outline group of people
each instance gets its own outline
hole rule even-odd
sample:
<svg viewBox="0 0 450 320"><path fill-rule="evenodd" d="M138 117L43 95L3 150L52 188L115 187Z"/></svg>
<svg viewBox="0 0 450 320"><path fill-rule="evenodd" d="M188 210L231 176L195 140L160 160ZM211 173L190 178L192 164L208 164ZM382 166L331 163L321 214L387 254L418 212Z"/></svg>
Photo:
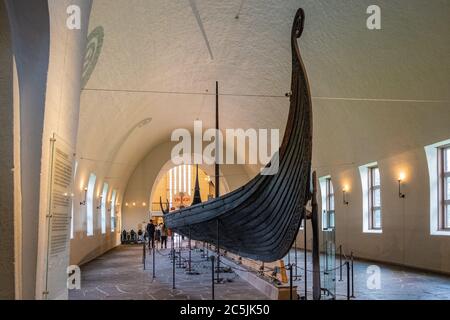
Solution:
<svg viewBox="0 0 450 320"><path fill-rule="evenodd" d="M153 222L153 220L150 220L146 227L146 232L148 236L149 242L149 248L155 248L155 241L157 245L159 242L162 250L164 248L167 249L167 239L169 235L169 231L165 225L163 223L156 225Z"/></svg>
<svg viewBox="0 0 450 320"><path fill-rule="evenodd" d="M123 229L121 240L122 244L136 244L143 243L148 241L149 245L149 248L155 248L155 243L156 245L160 244L161 249L167 249L167 239L169 235L170 231L163 223L158 224L154 224L153 220L150 220L146 227L145 232L139 229L137 233L133 230L129 232Z"/></svg>

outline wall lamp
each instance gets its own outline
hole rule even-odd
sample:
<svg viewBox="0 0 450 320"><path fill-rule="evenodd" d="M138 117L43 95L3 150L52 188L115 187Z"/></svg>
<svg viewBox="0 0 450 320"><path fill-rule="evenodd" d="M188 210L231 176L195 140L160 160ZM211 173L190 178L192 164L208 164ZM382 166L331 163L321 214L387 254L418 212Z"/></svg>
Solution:
<svg viewBox="0 0 450 320"><path fill-rule="evenodd" d="M401 188L402 182L403 182L405 178L405 174L404 173L400 173L398 181L398 190L399 198L405 198L406 196L405 194L401 192Z"/></svg>
<svg viewBox="0 0 450 320"><path fill-rule="evenodd" d="M81 203L80 201L80 205L81 205L85 206L86 204L87 190L87 188L84 188L84 199Z"/></svg>
<svg viewBox="0 0 450 320"><path fill-rule="evenodd" d="M342 191L343 193L343 204L345 205L349 205L349 200L348 202L347 197L346 195L348 191L348 187L346 186L345 185Z"/></svg>

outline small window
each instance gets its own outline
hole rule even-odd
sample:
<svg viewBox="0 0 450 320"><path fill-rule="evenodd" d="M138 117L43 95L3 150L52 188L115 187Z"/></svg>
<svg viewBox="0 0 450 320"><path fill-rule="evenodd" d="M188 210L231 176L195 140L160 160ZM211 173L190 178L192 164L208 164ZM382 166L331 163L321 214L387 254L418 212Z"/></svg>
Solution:
<svg viewBox="0 0 450 320"><path fill-rule="evenodd" d="M322 228L324 231L334 229L335 225L335 205L334 190L332 182L331 176L319 177L319 181L321 193L322 223Z"/></svg>
<svg viewBox="0 0 450 320"><path fill-rule="evenodd" d="M430 218L429 222L430 226L430 235L437 236L450 236L450 218L449 209L450 184L449 180L450 162L450 157L449 153L450 145L450 138L424 147L427 159L429 178L429 192Z"/></svg>
<svg viewBox="0 0 450 320"><path fill-rule="evenodd" d="M446 146L439 149L439 188L439 225L441 230L446 231L450 231L450 146Z"/></svg>
<svg viewBox="0 0 450 320"><path fill-rule="evenodd" d="M369 198L369 229L376 230L382 230L381 201L381 195L380 172L378 167L370 167L368 168Z"/></svg>
<svg viewBox="0 0 450 320"><path fill-rule="evenodd" d="M111 204L111 232L114 232L115 230L115 219L116 211L115 213L116 205L116 190L114 190L112 191Z"/></svg>
<svg viewBox="0 0 450 320"><path fill-rule="evenodd" d="M93 214L94 210L94 195L96 179L96 175L95 174L91 174L89 179L86 197L86 218L87 226L86 230L87 232L87 236L93 236L94 232L94 218Z"/></svg>
<svg viewBox="0 0 450 320"><path fill-rule="evenodd" d="M108 189L108 185L106 182L103 187L102 195L101 200L101 230L102 234L105 234L106 232L106 215L107 207L106 209L107 201Z"/></svg>
<svg viewBox="0 0 450 320"><path fill-rule="evenodd" d="M327 229L331 229L335 227L335 210L334 191L332 183L331 178L327 178L326 181L326 213L325 211L326 217L326 227Z"/></svg>

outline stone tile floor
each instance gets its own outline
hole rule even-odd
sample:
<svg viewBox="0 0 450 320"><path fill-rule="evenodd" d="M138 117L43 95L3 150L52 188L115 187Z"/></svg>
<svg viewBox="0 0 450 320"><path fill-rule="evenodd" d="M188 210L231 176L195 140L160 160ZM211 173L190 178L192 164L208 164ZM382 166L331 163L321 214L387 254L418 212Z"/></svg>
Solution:
<svg viewBox="0 0 450 320"><path fill-rule="evenodd" d="M193 250L192 255L193 267L201 275L187 275L185 269L176 268L176 289L172 290L172 265L168 256L170 249L156 251L156 278L152 280L152 257L147 255L146 264L146 270L143 270L142 257L142 246L120 246L82 267L82 279L81 290L72 290L69 294L69 299L74 300L131 300L206 300L211 299L211 262L201 257L201 252ZM367 269L372 263L361 261L355 261L354 266L355 299L361 300L426 299L450 300L450 277L428 273L387 265L377 264L380 269L380 289L369 289L367 285L368 276ZM231 281L215 286L215 298L221 300L263 300L268 299L263 294L233 273L225 273L220 276ZM297 250L298 266L297 272L299 280L295 281L300 295L304 295L303 251ZM343 268L343 281L339 281L339 270L336 270L336 281L330 282L336 284L336 299L341 300L346 299L346 270ZM312 287L312 274L308 271L308 288ZM310 254L308 252L308 270L312 269ZM295 262L295 252L291 251L290 256L291 262ZM188 252L184 251L182 256L187 258ZM311 298L310 288L307 297Z"/></svg>
<svg viewBox="0 0 450 320"><path fill-rule="evenodd" d="M187 275L185 269L176 268L176 289L172 290L172 265L168 255L171 249L160 250L155 254L156 268L156 278L152 280L152 256L147 256L146 263L146 271L143 270L142 257L142 246L120 246L104 255L81 267L81 290L71 290L69 294L69 300L185 300L211 300L211 262L201 257L201 253L197 251L192 252L193 269L199 271L200 275ZM246 282L238 277L233 273L220 274L221 277L233 281L215 286L215 298L219 300L267 300L265 296ZM184 251L182 257L187 257L188 252Z"/></svg>
<svg viewBox="0 0 450 320"><path fill-rule="evenodd" d="M374 262L360 261L354 260L354 295L356 300L450 300L450 276L445 276L392 265L382 264ZM336 270L335 280L336 288L336 299L341 300L347 298L346 268L342 269L342 281L339 281L340 277L339 269ZM304 252L298 249L297 256L299 268L297 270L300 280L294 282L298 287L298 291L300 295L304 296ZM380 289L369 289L367 282L373 287L373 283L369 278L372 273L368 273L369 266L375 266L379 267L380 273ZM312 288L312 272L307 273L308 288ZM308 251L308 270L312 270L312 257ZM295 263L295 252L291 249L290 258L291 262ZM339 267L339 261L337 256L336 267ZM308 292L308 297L311 298L312 292ZM285 263L287 264L288 260L286 256ZM321 268L323 268L323 264L321 259Z"/></svg>

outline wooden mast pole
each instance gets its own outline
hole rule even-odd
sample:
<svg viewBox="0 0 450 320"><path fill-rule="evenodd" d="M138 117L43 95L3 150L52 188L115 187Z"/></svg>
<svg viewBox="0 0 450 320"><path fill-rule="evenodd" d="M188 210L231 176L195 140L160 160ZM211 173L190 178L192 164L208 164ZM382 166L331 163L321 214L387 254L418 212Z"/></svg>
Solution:
<svg viewBox="0 0 450 320"><path fill-rule="evenodd" d="M216 145L215 152L215 196L216 198L220 197L219 185L220 183L219 162L220 158L219 149L220 145L219 140L219 84L217 80L216 82L216 133L216 137L215 141Z"/></svg>

